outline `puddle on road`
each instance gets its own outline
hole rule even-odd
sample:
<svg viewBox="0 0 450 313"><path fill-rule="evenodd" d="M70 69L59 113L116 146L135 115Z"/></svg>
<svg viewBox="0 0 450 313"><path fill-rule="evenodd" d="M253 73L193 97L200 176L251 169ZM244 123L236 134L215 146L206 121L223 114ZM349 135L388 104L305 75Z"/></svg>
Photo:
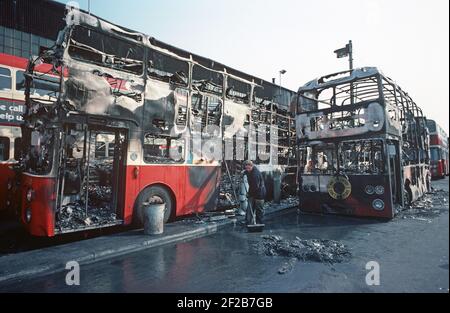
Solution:
<svg viewBox="0 0 450 313"><path fill-rule="evenodd" d="M436 189L426 195L412 204L398 210L397 211L396 218L405 219L412 219L416 220L425 221L431 223L431 220L439 215L444 212L448 212L449 204L449 192L441 189Z"/></svg>
<svg viewBox="0 0 450 313"><path fill-rule="evenodd" d="M280 236L272 235L264 235L260 241L254 245L254 248L258 254L269 256L280 256L290 258L280 268L278 271L279 274L284 274L291 271L295 266L298 261L309 261L332 264L337 263L341 263L349 260L351 256L350 250L343 244L337 241L332 240L310 239L301 239L297 237L293 240L287 240Z"/></svg>

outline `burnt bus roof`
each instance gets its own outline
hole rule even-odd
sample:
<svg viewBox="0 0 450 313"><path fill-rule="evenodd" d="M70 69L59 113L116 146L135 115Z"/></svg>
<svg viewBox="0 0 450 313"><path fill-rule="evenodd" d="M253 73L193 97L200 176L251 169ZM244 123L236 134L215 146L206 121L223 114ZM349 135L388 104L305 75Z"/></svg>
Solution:
<svg viewBox="0 0 450 313"><path fill-rule="evenodd" d="M396 84L394 80L384 75L383 72L376 67L363 67L355 69L339 72L320 77L313 80L307 83L303 86L298 89L298 93L301 94L315 90L320 90L339 85L346 84L359 80L370 77L381 76L384 80L395 88L405 98L411 103L420 114L422 114L422 110L412 99L409 94ZM392 95L385 94L385 97L393 98L396 96Z"/></svg>
<svg viewBox="0 0 450 313"><path fill-rule="evenodd" d="M187 60L192 58L192 60L209 69L217 71L225 71L229 74L249 82L253 82L258 85L264 88L262 93L264 97L272 100L280 95L280 90L293 96L296 92L272 83L257 77L245 73L208 58L201 56L171 45L147 35L110 22L93 14L89 14L81 9L80 25L90 27L112 35L118 37L152 48L156 47L166 51L179 57ZM279 104L289 107L291 101Z"/></svg>
<svg viewBox="0 0 450 313"><path fill-rule="evenodd" d="M375 67L364 67L362 68L358 68L351 71L344 71L331 74L317 78L307 83L303 86L299 88L298 92L301 93L305 92L320 89L324 89L333 86L348 83L360 79L374 76L378 74L383 74ZM333 77L338 77L338 78L333 79ZM339 76L344 76L340 78Z"/></svg>
<svg viewBox="0 0 450 313"><path fill-rule="evenodd" d="M48 0L0 0L0 25L47 38L56 40L58 32L64 28L65 24L65 15L66 5L59 2ZM141 33L142 37L147 37L151 44L167 50L184 58L189 59L191 55L196 62L210 69L223 71L225 69L229 74L240 77L251 82L253 79L256 84L261 86L265 89L261 93L265 98L272 99L279 94L280 86L273 83L245 73L205 57L190 52L166 43ZM121 29L125 32L139 34L138 32L115 24L107 21L93 14L89 15ZM283 87L280 89L288 93L292 96L296 92ZM79 10L85 14L89 14L84 10ZM281 103L287 107L290 103Z"/></svg>

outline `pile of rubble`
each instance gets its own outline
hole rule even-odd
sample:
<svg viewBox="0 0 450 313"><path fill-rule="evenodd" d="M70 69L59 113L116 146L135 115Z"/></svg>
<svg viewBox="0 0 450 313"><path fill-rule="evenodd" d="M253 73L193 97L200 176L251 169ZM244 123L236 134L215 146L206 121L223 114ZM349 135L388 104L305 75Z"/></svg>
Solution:
<svg viewBox="0 0 450 313"><path fill-rule="evenodd" d="M88 189L89 203L94 206L103 205L110 202L112 198L112 188L113 187L109 186L90 185Z"/></svg>
<svg viewBox="0 0 450 313"><path fill-rule="evenodd" d="M219 195L218 206L220 208L229 208L238 206L239 204L238 200L235 199L235 196L238 192L237 188L239 188L241 181L241 175L232 175L232 184L228 175L222 175L221 178L219 190L220 191ZM233 191L233 187L237 189Z"/></svg>
<svg viewBox="0 0 450 313"><path fill-rule="evenodd" d="M280 200L280 203L271 202L267 202L264 204L264 208L266 213L270 213L272 211L278 211L299 206L299 198L294 196L290 196L289 198L283 199Z"/></svg>
<svg viewBox="0 0 450 313"><path fill-rule="evenodd" d="M301 239L297 237L293 240L288 240L284 239L280 236L272 235L263 235L261 241L255 244L254 247L257 253L268 256L281 256L291 258L280 268L279 273L283 274L291 270L295 264L295 261L308 261L328 263L340 263L348 260L351 256L350 250L346 246L339 242L331 240L311 239Z"/></svg>
<svg viewBox="0 0 450 313"><path fill-rule="evenodd" d="M448 211L449 201L449 192L442 190L434 190L428 193L420 199L405 207L397 208L396 213L396 217L404 219L414 219L418 220L431 221L430 219L438 216L444 211Z"/></svg>
<svg viewBox="0 0 450 313"><path fill-rule="evenodd" d="M86 216L86 207L82 201L77 201L79 202L70 203L66 205L62 206L56 215L56 227L61 230L74 230L86 227L106 225L116 222L116 214L112 212L111 208L107 205L98 207L88 206Z"/></svg>

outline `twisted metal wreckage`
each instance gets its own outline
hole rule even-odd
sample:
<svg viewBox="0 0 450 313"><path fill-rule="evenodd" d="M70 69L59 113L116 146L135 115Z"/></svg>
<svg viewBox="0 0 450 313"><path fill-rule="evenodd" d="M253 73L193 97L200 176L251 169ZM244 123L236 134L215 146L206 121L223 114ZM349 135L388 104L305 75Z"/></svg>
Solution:
<svg viewBox="0 0 450 313"><path fill-rule="evenodd" d="M297 127L300 181L299 185L301 206L305 209L317 212L388 218L394 217L397 207L407 205L420 198L431 189L430 159L429 152L429 138L426 119L422 111L412 98L393 81L376 68L368 67L324 76L310 82L299 89L297 120Z"/></svg>
<svg viewBox="0 0 450 313"><path fill-rule="evenodd" d="M22 187L22 220L30 233L41 237L85 229L142 221L141 205L148 197L159 195L166 203L165 220L184 215L216 209L221 184L221 204L227 206L236 206L238 201L234 196L240 170L238 161L248 158L256 159L267 180L275 200L294 191L296 167L295 142L295 122L289 110L294 92L245 74L213 61L170 46L151 37L112 24L92 15L69 9L67 16L67 25L60 33L54 47L41 53L38 58L29 62L26 77L26 106L25 123L22 128L24 149L20 165L23 172ZM36 97L29 91L37 85L44 86L48 93L45 97ZM221 174L226 169L230 169L230 175ZM43 75L42 68L51 65ZM199 147L196 138L204 140Z"/></svg>

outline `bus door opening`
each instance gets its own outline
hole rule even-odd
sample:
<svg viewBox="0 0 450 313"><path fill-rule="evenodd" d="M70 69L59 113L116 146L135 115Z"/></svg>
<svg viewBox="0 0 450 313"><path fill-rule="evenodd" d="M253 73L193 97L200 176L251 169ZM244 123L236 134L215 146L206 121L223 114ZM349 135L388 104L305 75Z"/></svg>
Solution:
<svg viewBox="0 0 450 313"><path fill-rule="evenodd" d="M125 130L103 128L79 124L72 124L65 127L62 145L64 150L61 154L59 180L60 181L56 219L57 230L63 233L88 228L95 228L115 225L123 223L123 202L125 183L125 162L126 158L127 134Z"/></svg>

